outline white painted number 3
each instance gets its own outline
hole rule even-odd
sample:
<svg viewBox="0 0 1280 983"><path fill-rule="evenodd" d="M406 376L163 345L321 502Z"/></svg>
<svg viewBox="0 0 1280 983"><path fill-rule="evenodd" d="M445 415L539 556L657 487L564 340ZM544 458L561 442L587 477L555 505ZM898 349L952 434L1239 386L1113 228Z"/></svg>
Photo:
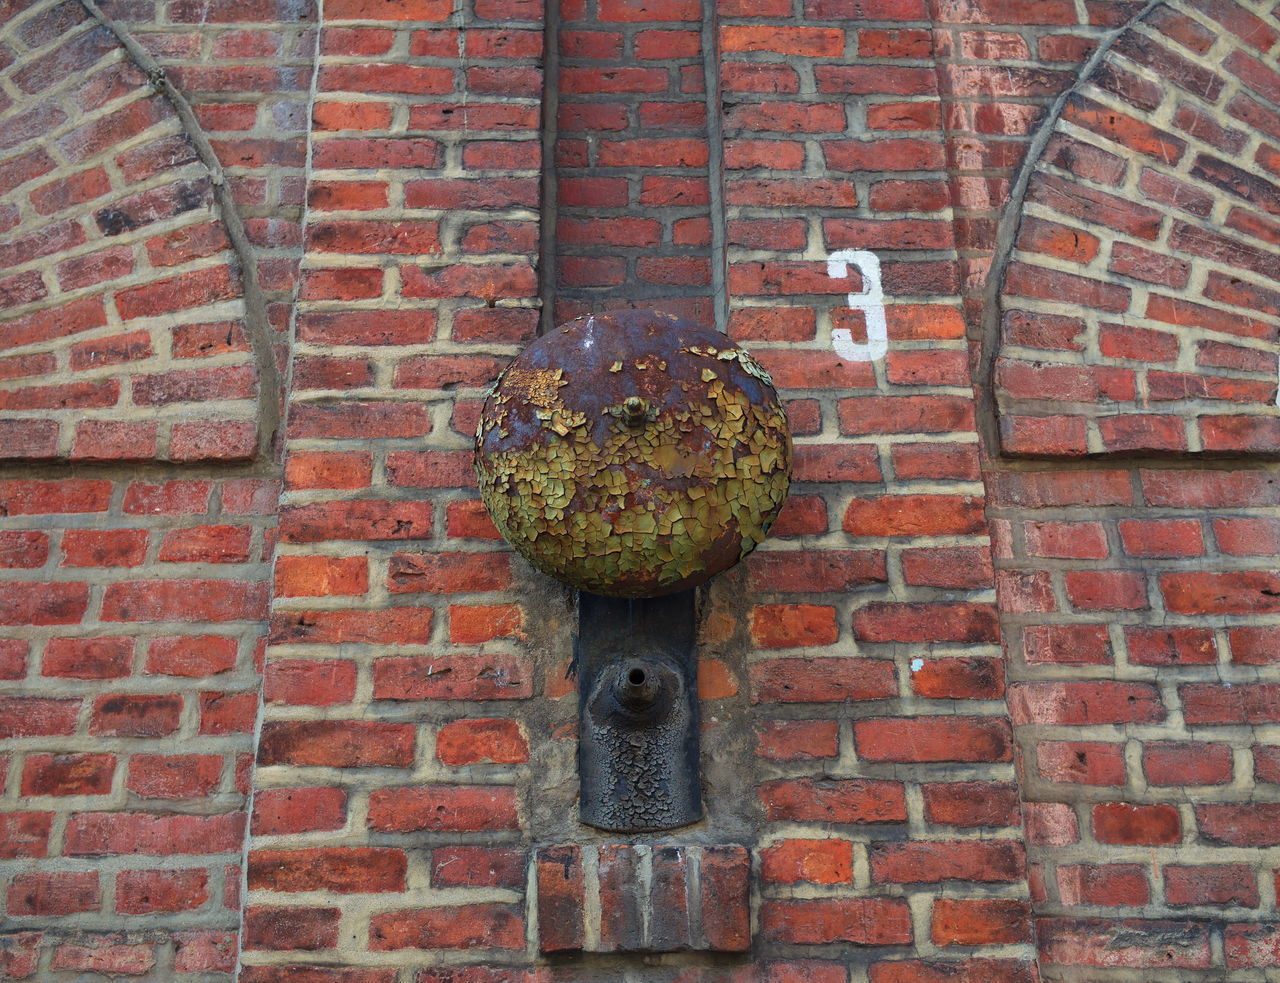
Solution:
<svg viewBox="0 0 1280 983"><path fill-rule="evenodd" d="M887 328L879 258L873 252L862 250L842 250L829 255L827 262L827 276L834 279L842 279L848 277L848 266L852 265L860 272L863 282L862 292L847 294L847 307L862 311L865 319L867 339L865 343L853 342L850 330L839 328L832 330L833 349L841 357L850 361L876 361L883 358L887 351Z"/></svg>

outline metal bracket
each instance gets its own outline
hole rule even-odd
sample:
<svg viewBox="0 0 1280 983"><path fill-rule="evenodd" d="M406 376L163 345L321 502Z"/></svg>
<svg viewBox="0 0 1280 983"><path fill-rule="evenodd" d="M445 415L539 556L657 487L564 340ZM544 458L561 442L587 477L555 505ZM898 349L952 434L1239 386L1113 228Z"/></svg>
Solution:
<svg viewBox="0 0 1280 983"><path fill-rule="evenodd" d="M636 832L672 829L698 821L702 815L699 770L698 705L696 683L696 591L688 590L656 598L636 599L608 598L583 592L579 594L579 628L575 646L580 702L579 761L581 821L611 831Z"/></svg>

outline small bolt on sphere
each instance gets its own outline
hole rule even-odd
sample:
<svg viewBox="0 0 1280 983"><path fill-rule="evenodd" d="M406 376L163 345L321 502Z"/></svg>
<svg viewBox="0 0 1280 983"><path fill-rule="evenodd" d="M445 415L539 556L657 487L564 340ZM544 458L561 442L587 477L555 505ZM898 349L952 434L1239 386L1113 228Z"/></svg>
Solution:
<svg viewBox="0 0 1280 983"><path fill-rule="evenodd" d="M627 426L635 428L643 425L648 420L649 408L648 401L639 396L630 396L623 402L623 419Z"/></svg>

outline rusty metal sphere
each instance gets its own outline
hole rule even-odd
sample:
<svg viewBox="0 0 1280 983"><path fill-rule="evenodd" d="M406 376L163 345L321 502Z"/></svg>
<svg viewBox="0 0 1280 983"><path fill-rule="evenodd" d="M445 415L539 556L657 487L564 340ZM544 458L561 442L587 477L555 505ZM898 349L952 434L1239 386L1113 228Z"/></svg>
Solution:
<svg viewBox="0 0 1280 983"><path fill-rule="evenodd" d="M786 496L790 478L791 442L784 409L767 373L749 354L720 333L672 315L646 310L620 310L578 318L534 342L503 371L484 405L476 434L475 463L482 499L502 535L538 569L576 588L611 597L651 597L697 586L737 562L763 540Z"/></svg>

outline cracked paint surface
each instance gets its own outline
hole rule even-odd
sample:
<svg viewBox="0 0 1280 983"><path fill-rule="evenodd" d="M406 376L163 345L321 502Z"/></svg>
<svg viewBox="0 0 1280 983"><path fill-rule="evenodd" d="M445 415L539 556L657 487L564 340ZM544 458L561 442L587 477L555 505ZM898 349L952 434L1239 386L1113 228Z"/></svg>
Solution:
<svg viewBox="0 0 1280 983"><path fill-rule="evenodd" d="M791 445L785 412L770 379L750 354L720 333L669 314L626 309L576 319L532 344L502 373L486 401L477 430L475 466L484 503L502 535L538 569L574 587L607 596L634 597L655 596L693 587L736 563L762 541L786 497L790 479Z"/></svg>

